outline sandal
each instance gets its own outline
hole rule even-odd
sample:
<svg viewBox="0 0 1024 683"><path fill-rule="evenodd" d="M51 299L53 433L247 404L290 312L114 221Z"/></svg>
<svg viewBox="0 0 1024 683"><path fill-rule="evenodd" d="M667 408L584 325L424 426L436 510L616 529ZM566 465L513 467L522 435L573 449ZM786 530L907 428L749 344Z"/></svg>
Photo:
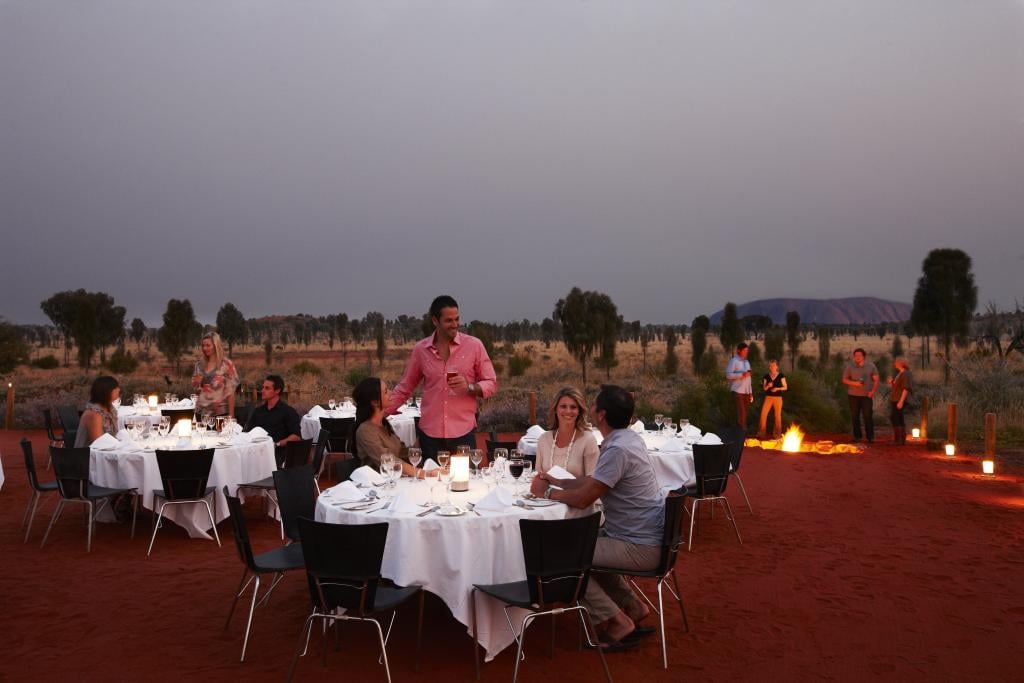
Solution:
<svg viewBox="0 0 1024 683"><path fill-rule="evenodd" d="M639 644L635 641L625 642L622 640L617 640L608 635L606 631L598 634L599 646L603 653L613 653L629 651L635 648ZM589 645L586 647L593 648L594 646Z"/></svg>
<svg viewBox="0 0 1024 683"><path fill-rule="evenodd" d="M637 625L634 630L620 639L620 642L627 643L632 642L636 642L657 632L657 628L652 626L647 627Z"/></svg>

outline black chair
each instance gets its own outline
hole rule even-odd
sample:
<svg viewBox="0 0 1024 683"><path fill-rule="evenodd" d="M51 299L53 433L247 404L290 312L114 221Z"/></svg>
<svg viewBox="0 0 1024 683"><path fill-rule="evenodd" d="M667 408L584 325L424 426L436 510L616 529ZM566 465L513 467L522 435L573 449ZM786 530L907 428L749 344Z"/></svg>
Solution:
<svg viewBox="0 0 1024 683"><path fill-rule="evenodd" d="M278 470L293 467L301 467L310 463L311 439L286 442L284 448L279 450L280 454L277 461ZM278 501L275 489L274 477L272 475L260 480L239 485L238 489L245 488L257 489L263 491L267 498L271 500L275 506L280 507ZM282 520L281 530L282 538L286 537ZM279 455L276 451L275 456Z"/></svg>
<svg viewBox="0 0 1024 683"><path fill-rule="evenodd" d="M207 486L215 448L194 450L178 451L156 450L156 456L163 488L154 490L154 507L159 503L147 555L150 555L158 531L162 524L162 516L167 505L201 504L206 507L217 544L221 545L216 525L216 487ZM213 495L213 506L212 510L208 499Z"/></svg>
<svg viewBox="0 0 1024 683"><path fill-rule="evenodd" d="M664 528L661 555L658 565L649 571L624 570L594 566L592 572L613 573L627 576L632 587L659 617L659 629L661 640L663 667L668 669L664 609L662 587L670 575L673 583L667 586L679 605L684 628L689 633L688 622L675 571L675 566L682 539L682 526L685 510L685 496L676 492L670 492L666 498L665 507ZM636 583L635 577L657 578L657 590L658 606L654 605Z"/></svg>
<svg viewBox="0 0 1024 683"><path fill-rule="evenodd" d="M693 451L696 482L695 486L686 490L686 495L694 498L690 511L690 526L688 542L688 550L692 549L693 529L698 520L699 502L710 502L713 506L715 502L721 502L727 517L732 523L738 541L743 544L728 500L724 495L730 474L730 443L721 444L693 444Z"/></svg>
<svg viewBox="0 0 1024 683"><path fill-rule="evenodd" d="M729 451L731 474L736 480L750 512L753 513L752 507L746 492L745 487L740 476L739 471L746 439L746 432L737 426L721 429L718 433L722 440L730 446Z"/></svg>
<svg viewBox="0 0 1024 683"><path fill-rule="evenodd" d="M62 447L65 445L64 434L56 435L55 428L52 412L49 408L42 409L43 418L49 441L49 445L53 446Z"/></svg>
<svg viewBox="0 0 1024 683"><path fill-rule="evenodd" d="M168 417L172 432L180 420L187 420L191 422L195 416L195 409L161 409L161 415L164 417Z"/></svg>
<svg viewBox="0 0 1024 683"><path fill-rule="evenodd" d="M247 426L249 420L256 405L251 403L247 403L243 405L236 405L234 409L234 417L237 423L243 427Z"/></svg>
<svg viewBox="0 0 1024 683"><path fill-rule="evenodd" d="M314 481L318 495L320 491L320 487L317 478L323 467L328 443L326 439L318 439L313 451L312 468L315 475Z"/></svg>
<svg viewBox="0 0 1024 683"><path fill-rule="evenodd" d="M285 534L290 541L299 542L298 518L302 517L312 519L315 515L316 502L314 468L310 465L279 470L273 473L273 478L282 525Z"/></svg>
<svg viewBox="0 0 1024 683"><path fill-rule="evenodd" d="M26 470L32 494L23 517L22 527L27 529L23 540L27 543L37 509L38 501L44 493L58 492L58 483L54 481L40 482L37 477L31 443L27 438L23 438L20 443L23 452Z"/></svg>
<svg viewBox="0 0 1024 683"><path fill-rule="evenodd" d="M313 609L301 629L298 642L288 674L288 681L292 680L299 656L307 651L313 623L318 618L325 626L340 621L370 622L375 626L381 650L381 657L389 683L391 679L386 649L387 640L394 622L396 608L415 595L420 595L415 667L419 670L424 595L420 586L396 587L384 584L380 572L388 530L388 523L347 525L317 522L301 517L298 522ZM392 612L386 636L374 615L388 611ZM323 656L326 666L327 646L324 637ZM337 608L344 608L345 614L336 613Z"/></svg>
<svg viewBox="0 0 1024 683"><path fill-rule="evenodd" d="M63 440L66 447L73 447L76 439L81 414L75 406L71 405L59 405L57 408L57 414L62 426L63 432Z"/></svg>
<svg viewBox="0 0 1024 683"><path fill-rule="evenodd" d="M250 583L255 582L242 648L240 661L244 663L247 646L251 635L255 607L266 602L287 571L302 569L304 565L301 545L293 544L271 550L258 555L254 555L249 537L241 503L237 497L229 495L228 489L225 485L223 492L226 497L236 544L239 556L244 566L243 573L224 627L225 632L230 624L237 602ZM262 575L273 574L272 583L261 600L257 601Z"/></svg>
<svg viewBox="0 0 1024 683"><path fill-rule="evenodd" d="M352 454L354 445L354 434L355 418L333 418L319 417L321 431L326 430L328 435L327 442L328 461L331 454ZM318 442L323 438L318 435ZM318 471L318 478L322 472Z"/></svg>
<svg viewBox="0 0 1024 683"><path fill-rule="evenodd" d="M53 527L60 516L66 504L74 503L86 505L88 512L87 552L91 552L91 541L95 531L95 520L97 515L115 497L122 494L131 494L133 499L133 508L131 537L134 537L139 498L138 492L135 488L120 489L97 486L89 481L90 451L89 447L73 448L59 448L51 447L50 452L60 497L40 547L44 546Z"/></svg>
<svg viewBox="0 0 1024 683"><path fill-rule="evenodd" d="M470 597L473 622L473 644L475 671L478 680L480 671L476 609L476 592L480 591L504 603L505 615L517 644L513 683L517 680L526 630L532 620L542 615L552 615L574 611L578 613L585 632L597 642L597 633L589 612L581 602L587 588L599 526L600 512L585 517L556 520L540 520L520 519L520 527L527 578L517 582L489 585L474 584ZM523 619L518 635L508 612L508 607L516 607L530 611ZM599 644L597 650L608 681L612 681L602 649Z"/></svg>

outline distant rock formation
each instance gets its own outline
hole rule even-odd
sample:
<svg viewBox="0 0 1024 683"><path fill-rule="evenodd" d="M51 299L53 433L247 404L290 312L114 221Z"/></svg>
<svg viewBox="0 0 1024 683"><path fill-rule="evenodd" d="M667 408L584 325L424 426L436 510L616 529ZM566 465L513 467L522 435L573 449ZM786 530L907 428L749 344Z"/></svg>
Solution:
<svg viewBox="0 0 1024 683"><path fill-rule="evenodd" d="M798 311L802 324L845 325L857 325L902 322L910 319L912 304L869 297L854 297L837 299L814 299L784 298L764 299L736 305L739 318L751 315L762 315L770 317L776 324L784 325L787 311ZM720 310L711 316L712 325L718 325L724 312Z"/></svg>

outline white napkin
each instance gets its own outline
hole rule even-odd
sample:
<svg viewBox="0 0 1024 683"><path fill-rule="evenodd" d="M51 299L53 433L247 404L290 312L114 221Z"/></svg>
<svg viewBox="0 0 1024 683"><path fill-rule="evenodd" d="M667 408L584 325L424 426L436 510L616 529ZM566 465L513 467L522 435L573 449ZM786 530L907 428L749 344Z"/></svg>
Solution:
<svg viewBox="0 0 1024 683"><path fill-rule="evenodd" d="M238 445L243 445L251 443L253 437L251 432L240 432L231 439L231 443Z"/></svg>
<svg viewBox="0 0 1024 683"><path fill-rule="evenodd" d="M432 472L439 469L439 465L432 459L428 458L423 465L422 470L425 472Z"/></svg>
<svg viewBox="0 0 1024 683"><path fill-rule="evenodd" d="M307 417L317 419L328 414L329 413L318 404L314 404L307 414Z"/></svg>
<svg viewBox="0 0 1024 683"><path fill-rule="evenodd" d="M699 444L706 444L715 445L723 443L720 437L713 433L709 432L701 437L697 442Z"/></svg>
<svg viewBox="0 0 1024 683"><path fill-rule="evenodd" d="M688 438L699 438L701 435L701 430L697 427L692 424L689 424L680 430L680 436Z"/></svg>
<svg viewBox="0 0 1024 683"><path fill-rule="evenodd" d="M267 432L261 427L258 426L251 429L248 433L250 435L250 439L253 440L255 439L269 436Z"/></svg>
<svg viewBox="0 0 1024 683"><path fill-rule="evenodd" d="M532 439L537 439L546 431L538 425L533 425L526 431L525 436Z"/></svg>
<svg viewBox="0 0 1024 683"><path fill-rule="evenodd" d="M398 491L390 504L388 509L392 513L416 513L423 511L411 498L406 492Z"/></svg>
<svg viewBox="0 0 1024 683"><path fill-rule="evenodd" d="M384 477L378 472L365 465L358 468L350 475L350 479L357 484L366 486L367 485L381 484L385 481Z"/></svg>
<svg viewBox="0 0 1024 683"><path fill-rule="evenodd" d="M127 451L131 451L138 450L142 449L142 446L132 439L128 439L120 443L120 450Z"/></svg>
<svg viewBox="0 0 1024 683"><path fill-rule="evenodd" d="M130 439L131 435L127 429L122 429L117 432L116 439L122 442Z"/></svg>
<svg viewBox="0 0 1024 683"><path fill-rule="evenodd" d="M504 487L499 486L490 492L475 505L476 509L488 511L502 512L514 505L514 498L512 493Z"/></svg>
<svg viewBox="0 0 1024 683"><path fill-rule="evenodd" d="M106 433L104 433L91 443L91 448L108 448L119 447L121 444L118 439Z"/></svg>
<svg viewBox="0 0 1024 683"><path fill-rule="evenodd" d="M677 438L667 438L658 450L662 453L676 454L685 452L687 450L683 441Z"/></svg>
<svg viewBox="0 0 1024 683"><path fill-rule="evenodd" d="M340 502L353 502L365 499L365 493L358 489L355 483L351 481L345 481L338 485L324 491L322 495L330 500Z"/></svg>
<svg viewBox="0 0 1024 683"><path fill-rule="evenodd" d="M639 419L628 428L636 433L644 433L645 429L643 421Z"/></svg>
<svg viewBox="0 0 1024 683"><path fill-rule="evenodd" d="M571 472L558 465L556 465L548 470L547 475L559 479L575 479L576 477Z"/></svg>

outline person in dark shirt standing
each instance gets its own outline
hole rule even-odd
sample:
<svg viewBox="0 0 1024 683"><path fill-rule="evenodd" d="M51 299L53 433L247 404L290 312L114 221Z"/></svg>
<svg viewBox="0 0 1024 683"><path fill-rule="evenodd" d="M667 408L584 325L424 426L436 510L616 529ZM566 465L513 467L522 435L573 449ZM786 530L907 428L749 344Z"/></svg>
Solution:
<svg viewBox="0 0 1024 683"><path fill-rule="evenodd" d="M278 375L268 375L262 384L261 395L264 403L253 410L244 430L247 432L256 427L262 427L273 440L277 448L283 448L287 442L301 440L300 429L300 418L296 410L282 400L280 396L285 387L283 378Z"/></svg>
<svg viewBox="0 0 1024 683"><path fill-rule="evenodd" d="M774 426L773 437L777 438L781 435L783 394L789 389L785 375L780 372L778 360L771 359L768 365L768 373L762 377L762 387L765 393L765 397L760 416L758 438L765 438L768 412L774 409Z"/></svg>

